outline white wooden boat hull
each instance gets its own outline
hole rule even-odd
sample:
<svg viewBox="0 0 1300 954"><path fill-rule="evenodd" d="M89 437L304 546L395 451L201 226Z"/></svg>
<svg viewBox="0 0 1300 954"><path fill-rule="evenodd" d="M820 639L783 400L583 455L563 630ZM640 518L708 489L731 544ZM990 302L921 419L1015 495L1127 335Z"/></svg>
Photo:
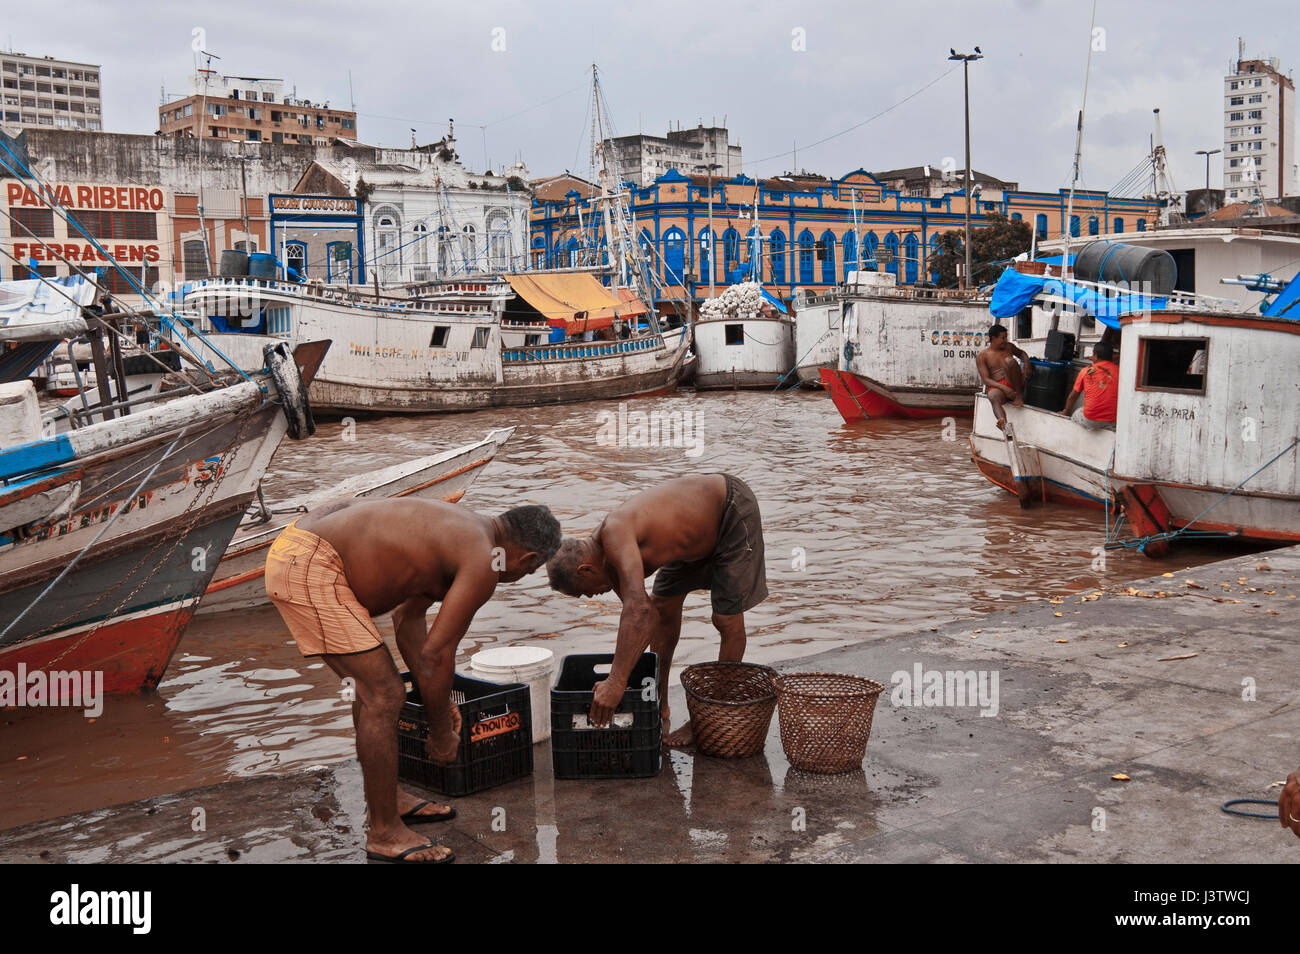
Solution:
<svg viewBox="0 0 1300 954"><path fill-rule="evenodd" d="M790 319L747 318L699 320L695 326L695 348L697 356L696 386L697 390L755 388L775 388L779 383L793 384L792 375L795 361L794 324ZM728 344L728 328L733 337L738 343Z"/></svg>

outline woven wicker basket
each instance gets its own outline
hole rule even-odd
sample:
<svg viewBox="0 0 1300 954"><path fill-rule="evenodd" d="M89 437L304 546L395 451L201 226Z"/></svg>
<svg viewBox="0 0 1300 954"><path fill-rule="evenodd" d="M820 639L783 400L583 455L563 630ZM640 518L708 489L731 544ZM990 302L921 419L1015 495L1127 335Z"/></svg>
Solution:
<svg viewBox="0 0 1300 954"><path fill-rule="evenodd" d="M836 774L858 769L863 762L876 702L885 686L863 677L828 673L792 673L776 676L775 683L778 698L780 735L784 751L792 766L803 771L825 774Z"/></svg>
<svg viewBox="0 0 1300 954"><path fill-rule="evenodd" d="M777 672L769 667L739 662L715 662L688 666L680 676L687 699L695 745L700 753L719 758L742 758L762 752L768 734L777 700L773 682Z"/></svg>

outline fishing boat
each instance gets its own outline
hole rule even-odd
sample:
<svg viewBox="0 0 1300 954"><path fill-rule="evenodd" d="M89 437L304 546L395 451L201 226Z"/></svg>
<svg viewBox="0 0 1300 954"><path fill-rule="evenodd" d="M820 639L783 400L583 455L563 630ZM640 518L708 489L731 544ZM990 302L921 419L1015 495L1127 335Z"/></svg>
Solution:
<svg viewBox="0 0 1300 954"><path fill-rule="evenodd" d="M286 414L305 410L305 391L329 344L322 341L272 353L263 371L210 390L186 393L127 409L121 401L101 404L102 419L59 435L43 436L34 388L26 379L0 385L0 414L8 443L0 452L0 651L0 671L11 673L102 672L104 692L136 692L156 686L291 420Z"/></svg>
<svg viewBox="0 0 1300 954"><path fill-rule="evenodd" d="M286 524L326 502L343 498L413 497L458 502L514 432L514 427L491 430L479 441L347 479L335 485L268 506L260 493L242 520L200 604L198 613L205 614L262 606L268 603L264 582L266 552Z"/></svg>
<svg viewBox="0 0 1300 954"><path fill-rule="evenodd" d="M1119 387L1115 430L1087 430L1059 412L1066 395L1064 389L1040 406L1006 407L1007 427L999 431L988 397L978 394L970 445L974 464L991 482L1019 496L1024 504L1048 500L1106 509L1108 516L1108 548L1133 547L1150 556L1163 556L1179 538L1221 536L1263 543L1300 541L1300 478L1295 421L1300 418L1300 384L1294 374L1300 352L1300 279L1285 284L1257 275L1248 283L1278 295L1259 312L1242 310L1238 301L1182 293L1145 299L1135 295L1104 295L1098 286L1091 301L1112 301L1111 312L1098 316L1105 325L1119 329ZM1055 291L1080 302L1088 299L1077 287ZM1062 381L1067 388L1082 363L1076 361Z"/></svg>
<svg viewBox="0 0 1300 954"><path fill-rule="evenodd" d="M697 390L760 388L770 389L788 381L795 366L794 322L783 303L765 290L756 282L743 282L727 287L719 296L703 301L694 329L697 363L695 385Z"/></svg>

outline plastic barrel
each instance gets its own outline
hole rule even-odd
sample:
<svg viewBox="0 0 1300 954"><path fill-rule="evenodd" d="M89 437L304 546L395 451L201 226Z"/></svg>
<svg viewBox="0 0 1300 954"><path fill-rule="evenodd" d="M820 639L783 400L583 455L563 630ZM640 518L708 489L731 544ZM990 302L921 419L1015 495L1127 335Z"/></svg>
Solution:
<svg viewBox="0 0 1300 954"><path fill-rule="evenodd" d="M240 250L227 249L222 252L219 267L219 275L223 278L239 278L247 276L249 268L249 254Z"/></svg>
<svg viewBox="0 0 1300 954"><path fill-rule="evenodd" d="M1072 372L1074 368L1070 362L1047 361L1032 358L1033 376L1026 389L1025 404L1048 410L1058 412L1063 409L1070 388L1073 382Z"/></svg>
<svg viewBox="0 0 1300 954"><path fill-rule="evenodd" d="M1074 264L1074 275L1085 281L1110 284L1119 283L1134 286L1131 290L1156 295L1167 295L1174 290L1177 277L1177 267L1172 255L1163 250L1106 241L1096 241L1085 244L1077 254Z"/></svg>
<svg viewBox="0 0 1300 954"><path fill-rule="evenodd" d="M470 664L472 675L493 683L523 683L528 685L531 697L533 742L537 743L551 737L550 693L555 663L554 652L541 647L505 646L480 651L471 658Z"/></svg>
<svg viewBox="0 0 1300 954"><path fill-rule="evenodd" d="M276 275L276 263L273 254L266 252L255 252L248 255L248 262L247 273L250 277L260 279L274 279Z"/></svg>

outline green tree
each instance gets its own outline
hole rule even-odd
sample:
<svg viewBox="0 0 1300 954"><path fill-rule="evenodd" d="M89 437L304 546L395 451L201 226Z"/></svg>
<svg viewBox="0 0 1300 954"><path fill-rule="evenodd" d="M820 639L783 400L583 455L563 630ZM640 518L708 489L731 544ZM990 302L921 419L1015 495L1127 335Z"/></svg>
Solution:
<svg viewBox="0 0 1300 954"><path fill-rule="evenodd" d="M977 228L972 224L972 284L979 285L994 282L1008 261L1030 248L1032 235L1030 226L1022 220L1009 220L1000 213L990 212L984 215L985 224ZM937 272L939 287L954 287L958 286L957 267L959 262L964 263L963 232L951 231L940 235L938 252L930 259L931 268Z"/></svg>

